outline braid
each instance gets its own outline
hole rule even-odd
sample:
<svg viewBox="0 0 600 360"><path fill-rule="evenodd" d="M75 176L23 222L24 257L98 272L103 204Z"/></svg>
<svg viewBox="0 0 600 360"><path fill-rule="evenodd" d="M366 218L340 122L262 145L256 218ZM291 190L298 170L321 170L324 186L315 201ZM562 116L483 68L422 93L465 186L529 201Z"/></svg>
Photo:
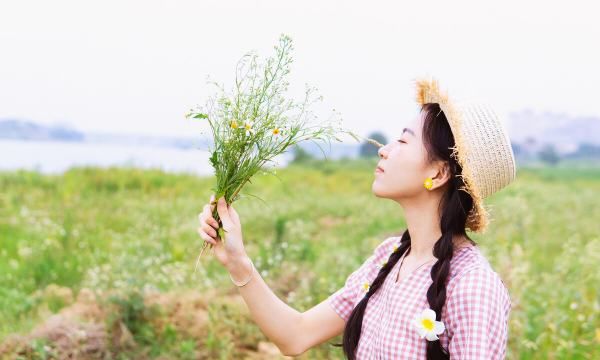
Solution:
<svg viewBox="0 0 600 360"><path fill-rule="evenodd" d="M441 311L446 299L446 282L450 269L450 261L453 255L452 240L452 233L449 231L443 233L440 239L435 243L433 253L439 260L431 267L431 273L432 283L427 292L427 298L430 308L436 312L436 321L441 321ZM446 349L444 349L439 340L427 341L427 359L449 359L449 355Z"/></svg>
<svg viewBox="0 0 600 360"><path fill-rule="evenodd" d="M353 309L345 326L342 343L330 344L334 346L342 346L345 356L350 360L355 360L355 353L361 334L363 318L369 299L381 286L392 269L399 260L404 252L410 247L410 235L408 229L402 234L400 246L390 256L387 262L381 268L377 276L373 281L365 295Z"/></svg>
<svg viewBox="0 0 600 360"><path fill-rule="evenodd" d="M470 204L468 194L458 190L463 180L459 177L455 176L457 165L451 162L450 164L453 176L452 180L448 182L449 186L442 199L444 206L441 218L441 225L442 237L434 244L433 253L438 260L431 268L431 274L432 283L427 292L427 298L430 308L435 311L437 321L441 320L442 310L446 300L446 285L450 269L450 262L454 253L453 234L465 234L464 226L468 214L464 211L463 204ZM449 359L449 354L447 350L442 347L439 339L434 341L427 341L427 360L440 359Z"/></svg>

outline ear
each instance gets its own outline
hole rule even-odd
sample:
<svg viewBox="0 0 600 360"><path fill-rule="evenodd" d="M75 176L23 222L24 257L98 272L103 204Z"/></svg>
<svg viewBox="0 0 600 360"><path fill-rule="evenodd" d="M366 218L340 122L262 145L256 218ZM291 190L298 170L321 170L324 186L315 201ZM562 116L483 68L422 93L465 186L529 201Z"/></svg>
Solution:
<svg viewBox="0 0 600 360"><path fill-rule="evenodd" d="M447 182L450 180L451 174L450 168L448 162L444 161L437 161L436 163L436 167L437 171L433 177L432 177L434 185L434 188L441 187Z"/></svg>

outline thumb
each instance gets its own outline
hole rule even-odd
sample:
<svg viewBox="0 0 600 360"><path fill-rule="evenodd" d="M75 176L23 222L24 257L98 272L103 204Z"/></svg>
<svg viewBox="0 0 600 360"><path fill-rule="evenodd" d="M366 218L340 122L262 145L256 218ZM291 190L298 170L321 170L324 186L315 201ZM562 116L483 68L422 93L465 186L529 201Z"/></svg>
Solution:
<svg viewBox="0 0 600 360"><path fill-rule="evenodd" d="M230 217L235 224L240 224L240 220L239 216L237 212L234 208L232 204L230 204L228 209Z"/></svg>
<svg viewBox="0 0 600 360"><path fill-rule="evenodd" d="M223 228L227 228L227 229L231 228L232 224L232 223L227 205L224 197L220 197L217 203L217 211L221 220L223 224Z"/></svg>

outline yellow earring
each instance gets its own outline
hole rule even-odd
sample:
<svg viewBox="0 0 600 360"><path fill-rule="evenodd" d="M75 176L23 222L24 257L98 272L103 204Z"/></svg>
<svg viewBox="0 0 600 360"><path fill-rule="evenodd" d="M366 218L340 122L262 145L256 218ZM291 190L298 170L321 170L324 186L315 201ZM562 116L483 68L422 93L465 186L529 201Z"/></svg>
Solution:
<svg viewBox="0 0 600 360"><path fill-rule="evenodd" d="M429 189L430 191L433 186L433 182L431 177L428 177L424 182L424 187L428 189L428 191Z"/></svg>

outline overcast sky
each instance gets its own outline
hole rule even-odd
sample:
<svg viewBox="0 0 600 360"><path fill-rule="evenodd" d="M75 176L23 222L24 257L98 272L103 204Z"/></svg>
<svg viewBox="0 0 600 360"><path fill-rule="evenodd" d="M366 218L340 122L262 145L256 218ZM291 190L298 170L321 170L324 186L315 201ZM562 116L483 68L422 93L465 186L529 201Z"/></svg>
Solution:
<svg viewBox="0 0 600 360"><path fill-rule="evenodd" d="M475 97L494 104L502 115L527 108L573 115L600 115L598 84L600 80L599 9L590 1L501 1L491 5L481 1L263 1L124 1L19 1L0 2L0 118L21 118L49 124L66 123L82 130L194 136L206 124L192 123L183 116L190 107L203 103L212 90L205 85L207 76L231 86L236 62L246 51L255 50L261 56L270 56L281 32L292 37L295 49L290 82L300 90L305 83L316 86L324 97L323 105L341 112L345 125L364 136L373 130L382 130L393 136L416 114L412 80L419 76L436 76L452 96L463 98Z"/></svg>

